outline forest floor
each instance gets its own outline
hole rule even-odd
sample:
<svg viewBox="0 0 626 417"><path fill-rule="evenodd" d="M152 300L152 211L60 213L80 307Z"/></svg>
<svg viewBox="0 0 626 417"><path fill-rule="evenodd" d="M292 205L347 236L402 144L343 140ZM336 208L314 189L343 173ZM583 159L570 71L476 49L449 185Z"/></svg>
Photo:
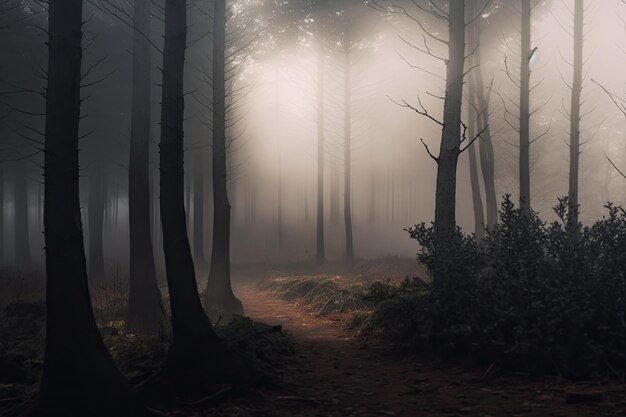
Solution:
<svg viewBox="0 0 626 417"><path fill-rule="evenodd" d="M293 362L283 371L284 383L277 388L253 392L243 397L226 399L213 410L203 410L202 415L213 416L288 416L292 417L375 416L420 416L541 417L589 416L604 417L626 415L626 385L610 382L571 383L557 378L540 378L522 374L500 375L484 378L485 370L469 370L420 358L394 355L384 346L375 341L356 338L346 326L344 318L338 315L319 317L307 312L296 302L283 301L272 293L259 290L255 283L239 283L235 289L251 319L273 325L281 325L284 331L294 339L298 353Z"/></svg>
<svg viewBox="0 0 626 417"><path fill-rule="evenodd" d="M287 301L275 292L260 290L259 281L263 276L277 276L270 269L251 266L235 271L235 293L242 301L248 317L271 326L280 326L295 344L295 355L284 357L284 365L276 369L279 379L272 386L232 391L208 405L169 409L167 415L174 417L206 416L217 417L372 417L396 416L401 417L598 417L626 416L626 385L613 381L597 381L585 383L575 383L555 377L541 377L523 374L503 374L490 370L471 368L440 362L424 357L401 355L391 351L389 345L372 338L357 337L348 327L349 314L333 313L321 316L311 313L301 298ZM413 260L390 259L375 264L370 262L351 267L329 264L320 267L297 265L281 268L280 277L331 277L362 280L368 282L384 279L399 281L405 276L419 275ZM36 389L32 380L25 385L0 383L0 412ZM40 321L23 325L32 339L24 346L41 345ZM0 334L0 366L2 362L3 340ZM34 366L42 362L37 358Z"/></svg>

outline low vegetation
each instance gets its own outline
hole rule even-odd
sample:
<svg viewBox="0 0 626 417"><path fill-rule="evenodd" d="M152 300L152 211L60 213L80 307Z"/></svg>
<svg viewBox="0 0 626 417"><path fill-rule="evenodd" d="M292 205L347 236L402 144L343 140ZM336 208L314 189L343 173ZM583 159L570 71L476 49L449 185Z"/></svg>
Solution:
<svg viewBox="0 0 626 417"><path fill-rule="evenodd" d="M275 277L263 283L262 287L281 293L284 299L296 299L316 313L350 312L352 327L364 335L382 337L401 349L415 353L430 353L486 366L493 370L520 371L559 375L576 379L612 377L623 380L626 367L626 210L608 204L606 216L590 226L567 227L567 199L560 200L555 210L559 220L551 223L544 222L534 213L527 217L506 196L501 204L499 225L488 232L484 240L477 242L473 235L465 235L459 230L444 249L436 244L434 228L421 224L409 230L410 236L420 244L419 260L430 271L428 279L408 278L399 283L389 279L372 283L353 281L338 277L318 276L288 278Z"/></svg>
<svg viewBox="0 0 626 417"><path fill-rule="evenodd" d="M339 276L317 275L307 276L285 277L280 276L271 278L259 284L261 289L273 291L281 296L286 301L297 301L312 312L319 315L325 315L333 313L341 313L365 310L367 306L363 299L367 289L366 283L360 279L350 279Z"/></svg>
<svg viewBox="0 0 626 417"><path fill-rule="evenodd" d="M42 302L26 301L11 301L0 311L0 416L10 416L18 414L26 400L34 396L43 368L43 351L45 336L45 307ZM167 337L149 337L127 332L124 325L125 303L128 297L124 289L114 280L110 287L96 289L93 294L98 325L104 340L117 365L137 390L154 379L164 363L170 343ZM248 359L262 377L261 383L273 384L279 380L295 352L293 341L279 326L270 326L242 317L235 317L229 321L223 320L215 324L215 331L225 344Z"/></svg>

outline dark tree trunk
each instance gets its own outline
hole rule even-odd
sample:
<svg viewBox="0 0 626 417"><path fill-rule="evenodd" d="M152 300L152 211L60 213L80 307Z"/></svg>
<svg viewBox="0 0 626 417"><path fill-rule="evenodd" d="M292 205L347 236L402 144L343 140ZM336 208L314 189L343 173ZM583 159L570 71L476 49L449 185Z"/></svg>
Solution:
<svg viewBox="0 0 626 417"><path fill-rule="evenodd" d="M231 208L228 195L227 179L226 104L225 54L226 40L226 0L216 0L214 4L214 22L213 33L214 37L213 62L213 161L212 165L214 201L213 228L213 239L210 270L205 295L205 306L208 310L218 313L222 313L243 315L243 306L233 293L231 282L230 252Z"/></svg>
<svg viewBox="0 0 626 417"><path fill-rule="evenodd" d="M204 253L204 242L205 238L204 233L204 177L203 173L204 161L204 152L201 150L197 150L193 168L194 175L193 182L193 210L194 214L193 219L193 234L194 256L194 261L197 269L206 272L207 264Z"/></svg>
<svg viewBox="0 0 626 417"><path fill-rule="evenodd" d="M465 49L465 0L450 2L449 9L449 58L447 65L443 128L440 150L437 166L436 205L435 212L435 226L440 237L445 238L454 231L456 224L455 214L456 210L456 178L461 136L461 111L464 71Z"/></svg>
<svg viewBox="0 0 626 417"><path fill-rule="evenodd" d="M482 133L478 142L479 146L480 166L483 178L485 193L486 221L486 225L490 230L498 223L498 206L495 182L495 165L493 145L489 123L490 112L489 107L489 101L485 93L485 88L482 70L480 39L481 33L481 19L477 19L471 26L469 32L471 38L468 42L474 50L474 64L479 66L472 71L471 76L476 89L476 104L478 113L477 118L477 131ZM477 0L473 0L472 7L472 16L480 11L477 6Z"/></svg>
<svg viewBox="0 0 626 417"><path fill-rule="evenodd" d="M5 206L5 189L4 168L4 164L0 164L0 267L3 267L5 262L5 217L6 213Z"/></svg>
<svg viewBox="0 0 626 417"><path fill-rule="evenodd" d="M308 224L310 220L309 202L308 195L308 190L304 189L304 199L303 203L304 207L304 222Z"/></svg>
<svg viewBox="0 0 626 417"><path fill-rule="evenodd" d="M192 229L190 223L193 217L192 194L193 169L193 165L190 171L192 172L185 176L184 186L185 188L185 210L187 214L186 221L188 233L192 232Z"/></svg>
<svg viewBox="0 0 626 417"><path fill-rule="evenodd" d="M175 383L178 389L184 392L197 389L205 389L207 384L237 382L242 378L242 368L239 361L220 342L209 319L204 312L197 289L194 266L186 228L183 162L184 158L183 143L184 98L183 81L187 29L186 24L186 0L165 0L165 24L160 153L160 203L163 232L163 242L172 316L172 344L169 351L163 375Z"/></svg>
<svg viewBox="0 0 626 417"><path fill-rule="evenodd" d="M153 244L155 260L156 265L162 267L164 260L162 236L162 231L160 209L160 177L159 170L155 169L151 174L152 205L153 227L153 234L154 242Z"/></svg>
<svg viewBox="0 0 626 417"><path fill-rule="evenodd" d="M97 160L94 164L89 172L88 207L89 247L89 276L94 285L98 286L102 286L105 281L103 245L104 199L104 189L103 191L104 176L102 170L101 161Z"/></svg>
<svg viewBox="0 0 626 417"><path fill-rule="evenodd" d="M78 149L80 101L82 18L82 0L49 0L49 56L45 138L45 191L44 214L47 283L46 298L47 321L46 328L45 360L38 403L31 414L35 416L106 417L143 415L143 409L136 400L129 385L116 367L103 342L96 326L89 295L79 199L79 172Z"/></svg>
<svg viewBox="0 0 626 417"><path fill-rule="evenodd" d="M340 205L339 197L340 191L340 186L339 182L340 174L337 164L334 157L329 158L330 170L330 199L329 203L330 209L330 223L334 225L338 223L339 219Z"/></svg>
<svg viewBox="0 0 626 417"><path fill-rule="evenodd" d="M477 241L481 241L484 237L485 233L485 228L484 211L481 194L480 182L478 164L477 159L475 142L468 149L471 188L474 213L474 228ZM474 100L476 96L475 91L475 86L473 81L470 77L468 84L468 135L470 139L476 137L477 114L474 108Z"/></svg>
<svg viewBox="0 0 626 417"><path fill-rule="evenodd" d="M344 128L345 126L344 138L344 217L346 237L346 257L349 261L354 259L352 220L351 207L351 42L349 24L347 24L344 36L344 102Z"/></svg>
<svg viewBox="0 0 626 417"><path fill-rule="evenodd" d="M324 116L324 91L325 57L322 40L318 40L319 44L318 46L317 69L317 132L318 138L317 161L317 233L316 256L316 261L321 263L325 261L324 223L324 173L325 151Z"/></svg>
<svg viewBox="0 0 626 417"><path fill-rule="evenodd" d="M531 40L531 0L522 0L521 11L521 56L520 79L520 122L519 166L520 208L525 215L529 215L531 210L530 179L530 77L531 73L530 68Z"/></svg>
<svg viewBox="0 0 626 417"><path fill-rule="evenodd" d="M26 164L29 162L25 160L21 160L16 162L14 173L14 202L15 224L15 231L14 235L15 241L15 266L19 268L26 268L30 267L31 260L28 209L28 172Z"/></svg>
<svg viewBox="0 0 626 417"><path fill-rule="evenodd" d="M369 213L368 215L370 223L375 224L376 222L376 175L374 170L372 169L370 173L370 178L369 207Z"/></svg>
<svg viewBox="0 0 626 417"><path fill-rule="evenodd" d="M282 140L281 142L282 134L281 130L280 93L280 61L275 70L276 77L275 78L275 109L276 115L275 126L275 130L277 149L277 228L279 250L283 248L283 201L282 190L283 186L282 183L283 179L282 168Z"/></svg>
<svg viewBox="0 0 626 417"><path fill-rule="evenodd" d="M387 168L385 196L385 211L386 219L387 223L390 223L392 217L391 214L391 202L392 198L391 187L391 168L389 165Z"/></svg>
<svg viewBox="0 0 626 417"><path fill-rule="evenodd" d="M484 209L481 194L480 180L478 164L476 153L476 145L474 142L468 149L471 188L474 213L474 227L476 239L479 241L483 239L485 232L485 224ZM479 104L477 99L476 82L474 77L470 77L468 81L468 96L467 100L468 106L468 135L470 139L476 138L477 130L477 126L481 124L479 120ZM469 28L468 33L468 42L473 49L478 43L476 25L472 24ZM473 66L477 66L471 71L480 71L479 62L475 54L470 62ZM475 0L471 0L472 16L475 12Z"/></svg>
<svg viewBox="0 0 626 417"><path fill-rule="evenodd" d="M579 174L580 140L581 101L583 70L583 49L584 27L584 0L575 0L574 25L574 52L573 75L570 117L570 156L569 185L568 202L569 206L568 215L568 226L572 230L578 226L579 198Z"/></svg>
<svg viewBox="0 0 626 417"><path fill-rule="evenodd" d="M150 197L150 124L151 90L150 45L145 36L150 33L150 0L135 0L134 5L133 89L131 132L131 143L129 167L129 221L130 243L130 285L127 324L130 329L142 333L154 335L163 334L167 324L160 291L157 284L155 262L151 236Z"/></svg>

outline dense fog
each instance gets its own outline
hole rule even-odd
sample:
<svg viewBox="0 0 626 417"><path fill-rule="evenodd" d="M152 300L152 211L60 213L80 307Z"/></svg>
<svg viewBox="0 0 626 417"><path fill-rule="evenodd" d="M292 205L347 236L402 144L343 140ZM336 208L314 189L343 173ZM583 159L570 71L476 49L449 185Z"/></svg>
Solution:
<svg viewBox="0 0 626 417"><path fill-rule="evenodd" d="M326 255L332 260L344 256L345 83L346 61L350 71L352 202L355 256L362 258L393 256L412 257L418 249L404 228L434 219L436 166L421 141L437 153L442 127L407 107L422 104L432 118L442 118L445 63L423 52L446 56L447 50L423 36L423 31L445 35L448 25L415 9L408 13L421 18L420 26L411 17L385 12L375 5L351 1L351 56L346 60L344 37L338 30L346 19L329 1L300 23L286 21L260 1L238 0L230 24L231 77L228 86L228 183L232 214L231 258L234 264L307 261L315 257L318 124L323 117ZM81 200L87 258L102 251L107 274L126 273L128 258L128 159L131 105L132 30L123 6L113 7L107 2L94 1L85 4L83 101L80 148ZM46 49L45 17L38 2L24 0L19 8L3 14L0 41L1 114L3 223L2 254L5 265L28 269L43 266L43 224L42 143ZM604 203L626 204L625 181L613 165L626 168L625 118L602 87L619 97L625 95L624 22L626 12L619 1L588 1L585 14L584 79L582 96L580 189L581 221L585 224L604 215ZM568 192L569 101L573 54L571 1L539 1L532 11L532 46L537 48L531 60L531 140L531 189L533 208L546 220L554 219L551 207ZM189 1L189 28L185 84L185 187L188 228L197 268L204 270L211 254L212 213L211 172L211 1ZM515 109L519 94L519 9L516 1L495 1L481 13L481 65L467 71L481 71L488 89L495 162L495 180L498 199L507 192L517 198L518 154ZM153 109L151 164L152 179L152 231L157 262L163 264L158 203L158 160L161 17L158 5L152 18ZM457 192L457 222L466 232L473 232L474 220L467 151L459 158ZM320 36L311 29L323 17L327 18ZM322 93L324 106L320 111L317 100ZM468 104L463 104L463 120L467 118ZM467 54L476 47L468 43ZM320 73L325 79L319 88Z"/></svg>

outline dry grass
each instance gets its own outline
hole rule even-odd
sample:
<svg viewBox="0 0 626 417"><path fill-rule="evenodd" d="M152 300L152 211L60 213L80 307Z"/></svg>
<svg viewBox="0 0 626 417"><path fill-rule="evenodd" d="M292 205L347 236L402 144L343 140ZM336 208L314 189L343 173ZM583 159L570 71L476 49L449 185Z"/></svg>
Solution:
<svg viewBox="0 0 626 417"><path fill-rule="evenodd" d="M363 301L363 297L367 289L367 284L361 279L345 278L340 276L314 275L313 276L275 277L263 281L260 285L261 289L270 291L289 301L297 300L307 308L318 315L325 315L333 313L340 313L363 310L367 307Z"/></svg>

